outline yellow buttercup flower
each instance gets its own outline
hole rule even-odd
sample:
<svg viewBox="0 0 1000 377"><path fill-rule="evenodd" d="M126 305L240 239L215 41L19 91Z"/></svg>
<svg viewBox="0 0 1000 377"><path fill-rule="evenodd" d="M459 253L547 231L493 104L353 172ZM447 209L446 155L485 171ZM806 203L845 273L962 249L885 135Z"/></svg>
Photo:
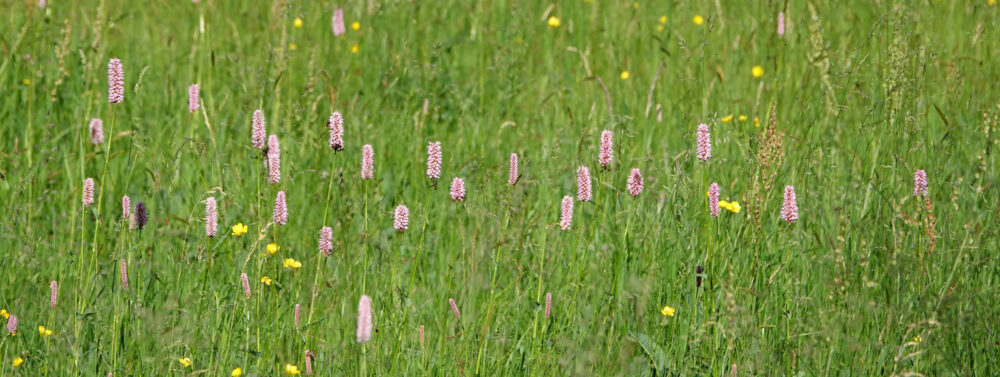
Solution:
<svg viewBox="0 0 1000 377"><path fill-rule="evenodd" d="M762 67L758 65L756 65L752 67L751 72L753 77L758 78L762 77L764 73L764 71Z"/></svg>
<svg viewBox="0 0 1000 377"><path fill-rule="evenodd" d="M547 22L549 27L551 28L555 28L559 27L561 23L559 18L558 18L554 16L549 17L549 18Z"/></svg>
<svg viewBox="0 0 1000 377"><path fill-rule="evenodd" d="M621 72L620 77L623 80L627 80L630 78L630 74L629 71L626 70Z"/></svg>
<svg viewBox="0 0 1000 377"><path fill-rule="evenodd" d="M31 80L27 78L26 78L22 80L22 83L25 85L29 85L31 84Z"/></svg>
<svg viewBox="0 0 1000 377"><path fill-rule="evenodd" d="M45 328L45 327L40 325L39 327L38 325L38 329L40 336L45 337L52 335L52 330L50 329Z"/></svg>
<svg viewBox="0 0 1000 377"><path fill-rule="evenodd" d="M923 338L918 335L913 338L912 339L913 342L917 343L921 343Z"/></svg>
<svg viewBox="0 0 1000 377"><path fill-rule="evenodd" d="M17 357L12 361L12 365L15 367L19 367L22 363L23 365L24 360L22 357Z"/></svg>
<svg viewBox="0 0 1000 377"><path fill-rule="evenodd" d="M294 19L293 23L294 27L299 28L301 28L302 27L304 23L302 19L297 17L297 18Z"/></svg>
<svg viewBox="0 0 1000 377"><path fill-rule="evenodd" d="M741 206L738 202L734 201L729 203L729 207L725 209L727 209L734 213L739 213L741 210Z"/></svg>
<svg viewBox="0 0 1000 377"><path fill-rule="evenodd" d="M240 377L242 376L242 372L241 368L237 367L238 368L233 369L231 373L231 376L234 377Z"/></svg>
<svg viewBox="0 0 1000 377"><path fill-rule="evenodd" d="M674 316L674 315L676 311L673 307L669 306L664 306L661 310L662 315L671 317Z"/></svg>
<svg viewBox="0 0 1000 377"><path fill-rule="evenodd" d="M191 359L186 357L184 358L179 358L178 361L183 367L189 367L192 363Z"/></svg>
<svg viewBox="0 0 1000 377"><path fill-rule="evenodd" d="M729 209L730 203L727 201L722 201L720 200L718 204L719 207L725 209Z"/></svg>
<svg viewBox="0 0 1000 377"><path fill-rule="evenodd" d="M357 44L355 44L351 46L351 52L354 53L358 53L359 51L359 45Z"/></svg>
<svg viewBox="0 0 1000 377"><path fill-rule="evenodd" d="M359 22L355 21L356 22L352 22L351 27L352 30L356 31L360 29L361 28L361 24Z"/></svg>
<svg viewBox="0 0 1000 377"><path fill-rule="evenodd" d="M262 283L266 285L271 285L272 281L272 279L266 276L264 276L260 279L261 283Z"/></svg>
<svg viewBox="0 0 1000 377"><path fill-rule="evenodd" d="M731 114L729 115L721 118L722 123L723 122L726 123L730 122L733 118L733 115Z"/></svg>
<svg viewBox="0 0 1000 377"><path fill-rule="evenodd" d="M754 126L756 127L760 127L760 122L758 117L755 117L754 120Z"/></svg>
<svg viewBox="0 0 1000 377"><path fill-rule="evenodd" d="M695 25L702 25L704 21L704 18L700 15L695 15L692 20Z"/></svg>
<svg viewBox="0 0 1000 377"><path fill-rule="evenodd" d="M277 253L280 249L280 248L281 247L274 243L269 243L266 248L268 253L272 255Z"/></svg>
<svg viewBox="0 0 1000 377"><path fill-rule="evenodd" d="M302 267L302 263L291 258L288 258L283 261L284 268L288 268L297 269Z"/></svg>
<svg viewBox="0 0 1000 377"><path fill-rule="evenodd" d="M297 50L297 45L294 43L290 43L288 47L289 50L293 51Z"/></svg>
<svg viewBox="0 0 1000 377"><path fill-rule="evenodd" d="M235 236L241 236L247 233L248 229L247 226L242 223L238 223L232 227L232 234Z"/></svg>
<svg viewBox="0 0 1000 377"><path fill-rule="evenodd" d="M10 313L5 309L0 309L0 316L5 317L3 318L8 319L10 315Z"/></svg>
<svg viewBox="0 0 1000 377"><path fill-rule="evenodd" d="M745 115L740 115L738 119L738 120L742 122L742 121L746 121L747 120L747 116Z"/></svg>
<svg viewBox="0 0 1000 377"><path fill-rule="evenodd" d="M286 364L285 367L285 372L289 375L299 375L300 373L299 369L294 365L290 364Z"/></svg>
<svg viewBox="0 0 1000 377"><path fill-rule="evenodd" d="M667 16L665 15L661 15L659 19L659 21L661 24L665 24L667 21Z"/></svg>

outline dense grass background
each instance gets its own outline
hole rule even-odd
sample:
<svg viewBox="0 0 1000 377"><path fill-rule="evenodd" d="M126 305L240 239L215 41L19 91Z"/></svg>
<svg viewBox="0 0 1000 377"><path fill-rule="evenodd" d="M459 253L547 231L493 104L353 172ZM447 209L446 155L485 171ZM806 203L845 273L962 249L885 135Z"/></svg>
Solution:
<svg viewBox="0 0 1000 377"><path fill-rule="evenodd" d="M1000 364L997 157L1000 115L997 8L986 1L754 2L510 1L200 1L102 1L2 2L0 84L2 244L0 307L20 317L20 333L0 339L0 376L227 375L238 366L245 376L285 374L285 363L304 369L303 352L313 350L318 375L724 375L735 365L741 375L995 375ZM281 184L265 184L262 157L250 145L250 114L263 108L269 133L279 135L283 157ZM774 103L784 159L770 168L775 187L754 194L761 142ZM559 199L575 192L575 169L583 164L595 174L595 201L577 204L572 230L558 230ZM149 205L150 223L142 232L122 230L119 199L124 194ZM127 94L110 119L105 68L113 56L124 62ZM360 294L373 297L376 333L362 353L354 334ZM722 185L722 198L741 201L743 211L710 218L703 199L709 181ZM427 141L442 141L445 171L436 190L424 174ZM346 150L337 154L327 148L326 119L336 109L345 114ZM698 121L712 125L713 159L706 165L693 156ZM778 216L784 185L796 186L801 220L787 225ZM602 129L615 132L615 161L609 171L598 170L597 147ZM204 237L204 199L219 200L220 237ZM288 194L290 217L286 226L270 225L274 194L283 188ZM335 234L335 254L325 259L316 249L325 211ZM361 144L375 146L375 179L359 180ZM80 198L85 177L96 178L102 204L84 210ZM628 170L642 168L647 189L635 200L624 191ZM930 211L912 193L913 171L928 172ZM447 196L447 183L456 176L467 179L468 200L456 204ZM392 209L401 203L412 210L409 231L392 230ZM105 145L91 145L87 128L90 117L104 118ZM508 155L520 154L522 179L514 188L506 184ZM349 32L337 38L331 32L331 13L343 6ZM200 83L202 112L188 113L186 87ZM129 260L130 286L120 288L118 259ZM238 280L244 271L253 283L254 297L245 299ZM553 293L552 317L544 320L540 296ZM59 304L49 308L50 280L60 282ZM786 11L787 34L775 34L777 13ZM303 305L302 327L293 326L293 305ZM250 233L233 237L229 227L242 221ZM705 266L703 287L695 287L696 265ZM282 267L285 257L303 262L298 271ZM447 305L454 297L463 315L456 319ZM272 241L282 248L272 257L264 249ZM55 332L42 338L39 324ZM332 200L325 206L332 172Z"/></svg>

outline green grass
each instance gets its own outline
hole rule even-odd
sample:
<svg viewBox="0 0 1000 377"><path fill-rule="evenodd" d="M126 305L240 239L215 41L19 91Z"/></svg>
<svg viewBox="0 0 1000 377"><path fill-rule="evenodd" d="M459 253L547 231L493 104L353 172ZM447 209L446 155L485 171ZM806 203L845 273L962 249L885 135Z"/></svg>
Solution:
<svg viewBox="0 0 1000 377"><path fill-rule="evenodd" d="M42 11L31 1L3 2L1 11L0 188L0 307L20 317L20 333L0 339L0 376L98 376L227 375L238 366L246 376L284 375L286 363L304 370L303 353L312 349L316 375L727 375L734 364L741 375L994 375L1000 362L1000 262L997 148L1000 119L997 8L984 1L774 2L563 1L428 1L342 2L349 31L338 38L331 33L332 3L324 1L159 1L149 2L55 1ZM262 155L250 146L250 114L260 107L266 115L268 132L281 138L282 181L267 185ZM594 201L577 204L571 230L559 230L559 201L576 192L575 169L587 165L594 175ZM150 224L130 232L121 220L119 199L126 194L149 205ZM376 333L364 349L354 340L360 295L372 297ZM120 105L107 104L106 66L116 56L125 64L126 96ZM759 154L773 103L783 160L764 166ZM704 197L711 181L744 209L710 218ZM426 144L439 139L445 152L442 180L435 189L425 174ZM336 154L327 147L326 119L334 109L345 114L345 150ZM706 165L695 158L695 130L700 120L712 126L713 158ZM796 187L801 219L790 225L779 218L784 185ZM597 163L599 136L604 128L615 132L615 161L606 172ZM211 196L220 204L220 236L204 235L204 200ZM282 227L270 223L275 193L287 192L290 222ZM913 171L928 171L930 211L912 192ZM361 145L375 149L375 180L359 180ZM334 255L321 257L316 240L324 221L334 229ZM642 169L646 190L635 199L624 190L630 168ZM81 199L84 178L95 178L101 202L84 209ZM412 211L406 233L392 229L392 210L403 203ZM452 177L465 177L469 198L458 204L447 196ZM522 178L513 188L506 183L509 153L520 154ZM104 119L105 144L91 145L87 127L91 117ZM200 83L202 111L188 113L186 87ZM787 14L787 32L782 39L774 31L779 10ZM242 271L250 276L254 295L247 300L239 282ZM48 307L51 280L59 281L59 304ZM129 286L119 285L118 264L128 261ZM552 317L542 316L546 292L553 296ZM302 326L294 328L293 307L303 305ZM229 229L242 221L250 232L238 238ZM703 287L695 287L697 265L705 266ZM302 262L298 271L282 267L285 257ZM455 298L462 317L452 316L447 299ZM282 248L272 257L264 249L272 241ZM559 28L546 26L549 15L560 18ZM659 313L665 305L677 309L672 317ZM40 324L55 332L42 338Z"/></svg>

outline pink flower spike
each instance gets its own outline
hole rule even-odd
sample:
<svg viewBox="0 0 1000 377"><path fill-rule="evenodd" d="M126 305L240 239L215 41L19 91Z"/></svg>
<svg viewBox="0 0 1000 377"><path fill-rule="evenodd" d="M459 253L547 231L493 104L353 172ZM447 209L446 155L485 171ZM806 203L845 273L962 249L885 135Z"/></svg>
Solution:
<svg viewBox="0 0 1000 377"><path fill-rule="evenodd" d="M550 292L547 292L545 298L544 314L544 318L548 319L550 317L552 306L552 296Z"/></svg>
<svg viewBox="0 0 1000 377"><path fill-rule="evenodd" d="M640 170L637 168L633 168L627 180L627 187L629 192L633 197L637 197L643 190L643 179Z"/></svg>
<svg viewBox="0 0 1000 377"><path fill-rule="evenodd" d="M573 212L573 198L567 195L562 199L561 208L561 217L559 225L562 230L569 230L572 222Z"/></svg>
<svg viewBox="0 0 1000 377"><path fill-rule="evenodd" d="M428 177L434 180L440 179L442 163L442 150L440 142L429 142L427 149L427 169L426 173Z"/></svg>
<svg viewBox="0 0 1000 377"><path fill-rule="evenodd" d="M205 208L206 212L205 221L205 229L207 237L214 237L217 232L218 217L217 210L217 205L216 200L212 197L206 198L206 204Z"/></svg>
<svg viewBox="0 0 1000 377"><path fill-rule="evenodd" d="M510 163L509 172L508 183L512 186L516 185L520 177L518 172L519 168L519 163L518 156L515 152L510 155Z"/></svg>
<svg viewBox="0 0 1000 377"><path fill-rule="evenodd" d="M128 273L126 260L123 257L120 261L120 283L123 289L127 289L128 285Z"/></svg>
<svg viewBox="0 0 1000 377"><path fill-rule="evenodd" d="M450 194L451 198L457 202L463 201L466 196L466 192L464 180L457 177L453 179L450 188Z"/></svg>
<svg viewBox="0 0 1000 377"><path fill-rule="evenodd" d="M340 8L338 8L333 11L332 22L332 30L334 35L337 36L343 35L346 31L344 21L343 10Z"/></svg>
<svg viewBox="0 0 1000 377"><path fill-rule="evenodd" d="M344 132L343 123L343 118L341 113L334 111L330 117L328 122L329 134L329 147L335 151L340 151L344 149L343 142L343 136Z"/></svg>
<svg viewBox="0 0 1000 377"><path fill-rule="evenodd" d="M294 316L293 314L294 320L294 325L296 329L299 328L300 323L301 305L297 303L294 307Z"/></svg>
<svg viewBox="0 0 1000 377"><path fill-rule="evenodd" d="M709 207L710 213L712 217L717 217L720 211L719 206L719 202L720 188L718 184L713 182L709 187L708 193L709 199Z"/></svg>
<svg viewBox="0 0 1000 377"><path fill-rule="evenodd" d="M404 205L400 205L395 208L394 215L394 228L400 232L404 232L408 227L408 223L409 213L408 208Z"/></svg>
<svg viewBox="0 0 1000 377"><path fill-rule="evenodd" d="M131 207L130 198L126 195L121 198L122 213L122 217L123 221L131 221Z"/></svg>
<svg viewBox="0 0 1000 377"><path fill-rule="evenodd" d="M92 118L89 125L90 131L92 144L97 145L102 144L104 140L103 131L103 123L101 119L97 118Z"/></svg>
<svg viewBox="0 0 1000 377"><path fill-rule="evenodd" d="M782 37L785 33L785 17L783 12L779 12L778 18L777 21L777 33L779 37Z"/></svg>
<svg viewBox="0 0 1000 377"><path fill-rule="evenodd" d="M267 158L269 175L268 182L272 184L276 184L280 182L281 175L280 172L280 148L278 139L276 135L270 135L268 141Z"/></svg>
<svg viewBox="0 0 1000 377"><path fill-rule="evenodd" d="M196 112L199 108L199 88L198 84L192 84L188 89L188 108L190 113Z"/></svg>
<svg viewBox="0 0 1000 377"><path fill-rule="evenodd" d="M86 178L84 183L83 190L83 198L82 200L84 207L88 207L94 203L94 196L95 184L93 178Z"/></svg>
<svg viewBox="0 0 1000 377"><path fill-rule="evenodd" d="M319 249L324 256L331 256L333 248L332 237L333 235L331 227L322 227L320 231L319 242Z"/></svg>
<svg viewBox="0 0 1000 377"><path fill-rule="evenodd" d="M453 313L456 317L457 318L461 318L460 312L454 299L453 298L449 298L449 306L450 306Z"/></svg>
<svg viewBox="0 0 1000 377"><path fill-rule="evenodd" d="M109 103L123 103L125 90L124 89L124 79L123 68L120 60L116 58L109 59L108 68L108 99Z"/></svg>
<svg viewBox="0 0 1000 377"><path fill-rule="evenodd" d="M366 295L362 295L359 301L356 338L358 343L364 343L370 341L372 334L373 327L371 301L370 297Z"/></svg>
<svg viewBox="0 0 1000 377"><path fill-rule="evenodd" d="M242 273L240 277L243 290L246 297L246 298L250 298L252 294L251 289L251 288L248 277L246 273Z"/></svg>
<svg viewBox="0 0 1000 377"><path fill-rule="evenodd" d="M373 178L374 174L374 156L373 147L369 144L367 144L362 147L362 155L361 178L364 180L369 180Z"/></svg>
<svg viewBox="0 0 1000 377"><path fill-rule="evenodd" d="M313 373L312 366L312 358L314 357L313 353L309 350L305 350L304 354L305 372L306 375L310 375Z"/></svg>
<svg viewBox="0 0 1000 377"><path fill-rule="evenodd" d="M254 148L263 150L265 148L266 128L265 119L262 110L259 109L254 111L252 119L252 133L251 137L252 145Z"/></svg>
<svg viewBox="0 0 1000 377"><path fill-rule="evenodd" d="M279 191L276 196L274 209L272 219L273 222L279 225L284 225L287 223L288 213L286 201L285 192L283 191Z"/></svg>
<svg viewBox="0 0 1000 377"><path fill-rule="evenodd" d="M50 282L50 307L55 308L57 303L58 295L58 285L57 281L54 280Z"/></svg>
<svg viewBox="0 0 1000 377"><path fill-rule="evenodd" d="M711 139L709 126L705 124L699 124L697 131L697 159L707 162L712 156L711 153Z"/></svg>
<svg viewBox="0 0 1000 377"><path fill-rule="evenodd" d="M599 161L603 168L607 168L611 164L613 157L613 133L609 130L604 130L601 135L601 139L599 153Z"/></svg>
<svg viewBox="0 0 1000 377"><path fill-rule="evenodd" d="M928 184L926 172L923 170L917 170L914 174L914 181L913 196L927 196L928 192L927 188Z"/></svg>
<svg viewBox="0 0 1000 377"><path fill-rule="evenodd" d="M782 219L790 223L794 223L798 218L798 210L796 196L793 186L790 185L785 187L784 200L782 207Z"/></svg>
<svg viewBox="0 0 1000 377"><path fill-rule="evenodd" d="M577 200L583 202L589 202L592 198L592 182L588 167L580 166L577 171Z"/></svg>
<svg viewBox="0 0 1000 377"><path fill-rule="evenodd" d="M18 317L11 313L7 319L8 320L6 326L7 330L10 335L14 335L17 333L18 325Z"/></svg>

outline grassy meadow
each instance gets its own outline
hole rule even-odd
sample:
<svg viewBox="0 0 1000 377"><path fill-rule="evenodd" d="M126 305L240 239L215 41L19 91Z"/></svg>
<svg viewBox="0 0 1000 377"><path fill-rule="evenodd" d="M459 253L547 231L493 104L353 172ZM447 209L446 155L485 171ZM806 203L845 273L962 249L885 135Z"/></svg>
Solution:
<svg viewBox="0 0 1000 377"><path fill-rule="evenodd" d="M409 1L62 0L0 2L0 209L0 319L14 334L0 329L0 376L218 376L341 375L540 376L993 376L1000 373L1000 203L997 148L1000 141L1000 8L994 0L750 1L461 0ZM272 184L271 155L252 145L252 117L258 108L280 143L280 180ZM109 104L109 60L123 64L124 101ZM343 116L343 150L330 148L328 121L335 110ZM428 144L441 142L440 179L428 178ZM368 340L359 329L362 295L370 297L373 329ZM592 200L578 201L578 168L589 168ZM699 123L710 128L711 159L699 159ZM614 137L610 164L601 165L601 139L605 129ZM207 208L212 197L217 205L217 234L206 236ZM784 187L795 186L798 219L790 223ZM362 179L363 144L373 150L373 179ZM279 191L287 202L287 222L279 225L274 214ZM455 177L464 179L465 198L455 201L448 191ZM632 169L641 170L643 190L635 196L628 185ZM319 252L322 227L332 228L331 254ZM399 205L410 209L405 232L394 228ZM917 170L927 171L926 193L913 187ZM103 138L95 145L90 120L101 119ZM198 84L197 111L189 111L189 87ZM712 182L719 186L720 210L706 194ZM143 202L148 223L135 225L137 203ZM517 153L519 172L509 183L509 158ZM560 210L567 195L574 210L570 222ZM87 177L94 180L93 203L85 203ZM343 33L335 26L335 9L342 9ZM123 216L121 201L127 194L131 216Z"/></svg>

